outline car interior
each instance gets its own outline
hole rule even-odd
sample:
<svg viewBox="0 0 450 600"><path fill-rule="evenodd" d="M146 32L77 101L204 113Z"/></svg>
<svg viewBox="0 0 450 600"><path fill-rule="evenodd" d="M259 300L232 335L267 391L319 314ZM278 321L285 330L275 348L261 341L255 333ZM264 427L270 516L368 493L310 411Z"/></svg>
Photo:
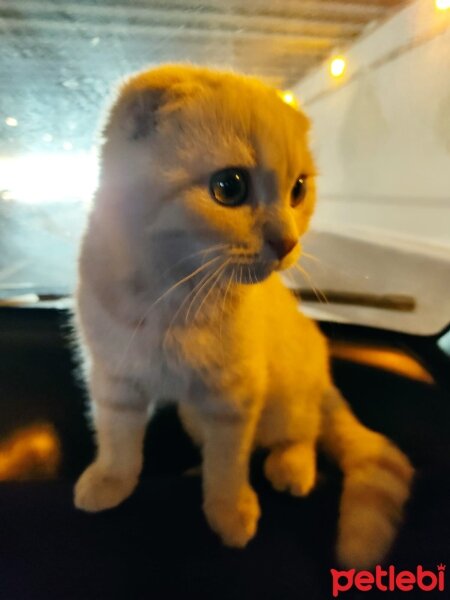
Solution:
<svg viewBox="0 0 450 600"><path fill-rule="evenodd" d="M387 436L409 457L417 472L399 535L384 564L412 571L420 565L433 571L450 558L450 88L444 74L450 65L450 3L445 0L281 0L277 2L223 0L83 0L79 2L36 0L3 0L0 7L0 472L0 597L6 600L51 599L199 599L318 600L332 598L330 569L339 568L334 554L342 480L339 469L320 453L318 484L306 499L274 491L263 476L264 450L256 450L251 462L251 480L261 501L262 515L257 535L244 550L226 548L210 530L202 513L200 452L182 428L172 398L166 398L149 425L146 436L144 468L137 491L119 507L93 515L76 510L73 503L73 484L96 453L86 391L75 351L73 324L73 294L76 284L78 246L97 179L98 122L115 84L128 74L147 65L187 61L226 68L261 77L279 89L287 102L303 108L312 119L312 144L320 171L317 214L304 242L306 276L297 270L284 280L298 298L300 310L314 318L329 341L333 378L361 422ZM341 595L347 599L390 596L378 588L365 593L352 588ZM446 598L448 583L445 591L431 590L425 597ZM415 589L406 596L423 598L425 592ZM390 590L391 598L404 597L402 592Z"/></svg>

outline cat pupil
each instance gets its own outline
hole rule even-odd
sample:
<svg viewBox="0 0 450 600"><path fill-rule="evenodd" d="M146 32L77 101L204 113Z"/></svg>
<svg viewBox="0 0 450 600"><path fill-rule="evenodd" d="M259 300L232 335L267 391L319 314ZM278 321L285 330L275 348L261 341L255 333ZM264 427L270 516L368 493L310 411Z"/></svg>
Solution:
<svg viewBox="0 0 450 600"><path fill-rule="evenodd" d="M226 169L216 173L211 177L210 186L210 193L214 200L221 204L228 206L237 206L243 203L247 197L247 182L245 174L241 169Z"/></svg>
<svg viewBox="0 0 450 600"><path fill-rule="evenodd" d="M298 205L304 198L306 194L306 176L301 175L297 180L292 190L291 195L291 205L294 207Z"/></svg>

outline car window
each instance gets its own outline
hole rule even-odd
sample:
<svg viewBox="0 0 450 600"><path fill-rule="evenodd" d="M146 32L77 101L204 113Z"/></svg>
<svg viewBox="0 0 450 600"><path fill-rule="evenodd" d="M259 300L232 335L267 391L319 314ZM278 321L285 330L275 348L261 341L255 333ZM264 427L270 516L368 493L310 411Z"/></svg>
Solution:
<svg viewBox="0 0 450 600"><path fill-rule="evenodd" d="M0 294L2 303L48 301L71 296L76 280L77 248L98 176L97 154L102 116L118 84L128 73L165 62L188 61L255 74L278 87L286 102L301 105L312 119L311 141L318 167L318 204L311 230L305 238L300 270L286 277L286 283L300 293L304 309L316 318L364 324L415 333L436 333L450 322L450 85L445 73L450 69L450 8L445 0L298 1L230 0L107 0L101 1L3 0L0 9L1 92L0 97Z"/></svg>

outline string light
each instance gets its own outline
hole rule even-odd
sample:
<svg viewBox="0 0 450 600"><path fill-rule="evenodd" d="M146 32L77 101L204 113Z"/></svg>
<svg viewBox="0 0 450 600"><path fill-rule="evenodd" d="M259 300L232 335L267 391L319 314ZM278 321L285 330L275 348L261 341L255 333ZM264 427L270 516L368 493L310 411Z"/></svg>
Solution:
<svg viewBox="0 0 450 600"><path fill-rule="evenodd" d="M10 116L5 119L6 126L7 125L11 127L16 127L18 124L18 120L15 118Z"/></svg>
<svg viewBox="0 0 450 600"><path fill-rule="evenodd" d="M337 78L342 76L345 71L346 67L346 60L341 56L336 56L332 58L330 65L330 72L333 77Z"/></svg>

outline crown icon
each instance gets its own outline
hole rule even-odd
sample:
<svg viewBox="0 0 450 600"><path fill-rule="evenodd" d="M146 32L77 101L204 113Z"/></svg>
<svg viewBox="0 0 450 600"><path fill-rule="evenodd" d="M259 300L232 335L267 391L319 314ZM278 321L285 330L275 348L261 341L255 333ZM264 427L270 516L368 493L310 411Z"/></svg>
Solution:
<svg viewBox="0 0 450 600"><path fill-rule="evenodd" d="M437 567L438 571L445 571L446 567L446 565L442 564L441 562Z"/></svg>

